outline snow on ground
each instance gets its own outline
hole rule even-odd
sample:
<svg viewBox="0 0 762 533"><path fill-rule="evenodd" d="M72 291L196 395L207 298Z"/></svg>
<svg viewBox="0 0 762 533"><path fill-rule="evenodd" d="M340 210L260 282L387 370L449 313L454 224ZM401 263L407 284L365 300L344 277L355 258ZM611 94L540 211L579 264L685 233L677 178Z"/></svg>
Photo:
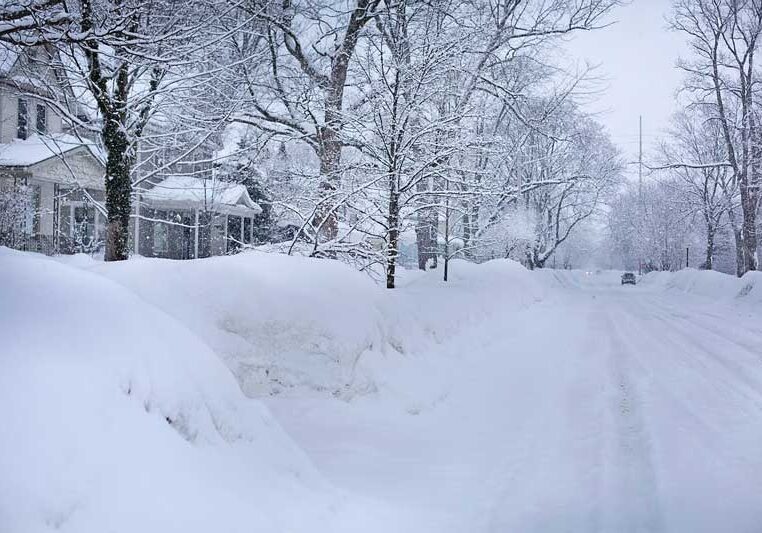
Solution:
<svg viewBox="0 0 762 533"><path fill-rule="evenodd" d="M642 278L643 286L661 291L677 291L692 295L717 299L726 302L734 301L738 303L757 304L762 304L762 272L748 272L741 278L713 271L690 269L686 269L676 272L651 272Z"/></svg>
<svg viewBox="0 0 762 533"><path fill-rule="evenodd" d="M181 262L169 260L139 259L119 264L108 264L92 261L85 268L114 280L181 321L202 338L227 364L239 379L245 393L252 396L273 392L286 392L294 388L341 394L346 384L353 383L358 391L371 386L356 364L364 353L385 348L383 344L385 322L382 317L382 292L365 276L338 263L272 254L247 253L236 256Z"/></svg>
<svg viewBox="0 0 762 533"><path fill-rule="evenodd" d="M738 281L710 273L649 274L636 286L620 286L619 272L528 271L507 260L477 266L455 260L450 283L440 282L441 272L403 274L400 289L385 292L363 276L338 263L257 253L187 262L140 259L118 264L103 264L78 257L53 260L0 250L0 272L11 275L0 290L1 334L10 348L0 359L0 408L9 431L0 435L0 493L0 530L107 531L263 531L506 532L602 531L757 532L762 526L762 331L755 275ZM114 327L115 317L131 326L125 330Z"/></svg>
<svg viewBox="0 0 762 533"><path fill-rule="evenodd" d="M279 419L331 480L358 493L369 494L400 507L415 506L442 518L438 531L521 532L589 531L755 532L762 528L762 457L758 445L762 440L762 330L759 326L760 311L717 305L714 299L681 298L680 293L641 286L620 286L619 273L544 272L531 274L551 288L543 299L517 313L498 314L443 346L441 352L459 361L438 404L412 417L401 418L380 406L377 399L365 397L349 404L276 398L267 401Z"/></svg>
<svg viewBox="0 0 762 533"><path fill-rule="evenodd" d="M0 249L0 340L0 420L0 531L11 533L55 530L75 532L258 531L351 531L359 508L371 517L375 511L370 504L355 499L349 507L346 496L327 483L259 401L244 398L233 377L217 356L188 327L106 278L35 255Z"/></svg>
<svg viewBox="0 0 762 533"><path fill-rule="evenodd" d="M190 327L226 362L247 395L287 394L295 390L300 394L326 394L346 398L374 391L389 373L402 368L406 375L417 375L409 366L426 365L429 361L412 355L436 350L446 340L495 313L514 312L542 298L545 291L522 266L510 261L495 261L478 267L462 261L453 261L454 274L445 291L439 272L421 277L413 273L403 273L404 291L387 292L362 273L338 262L255 252L195 261L140 259L114 264L90 260L87 256L71 256L58 259L112 279Z"/></svg>

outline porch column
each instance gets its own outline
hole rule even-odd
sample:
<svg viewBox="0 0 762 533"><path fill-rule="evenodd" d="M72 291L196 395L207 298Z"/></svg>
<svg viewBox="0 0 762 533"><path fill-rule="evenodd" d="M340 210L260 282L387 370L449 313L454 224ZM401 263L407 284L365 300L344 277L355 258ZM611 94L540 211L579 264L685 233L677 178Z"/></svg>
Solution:
<svg viewBox="0 0 762 533"><path fill-rule="evenodd" d="M245 242L244 237L244 216L240 216L240 238L241 246L243 246Z"/></svg>
<svg viewBox="0 0 762 533"><path fill-rule="evenodd" d="M228 222L229 217L226 213L224 223L224 253L227 253L229 248Z"/></svg>
<svg viewBox="0 0 762 533"><path fill-rule="evenodd" d="M199 211L197 207L195 210L195 222L194 245L194 257L197 259L199 256Z"/></svg>
<svg viewBox="0 0 762 533"><path fill-rule="evenodd" d="M60 187L58 183L54 183L53 188L53 248L54 254L58 254L60 250L60 207Z"/></svg>
<svg viewBox="0 0 762 533"><path fill-rule="evenodd" d="M250 224L250 243L253 244L254 244L254 219L252 218L250 218L251 223Z"/></svg>

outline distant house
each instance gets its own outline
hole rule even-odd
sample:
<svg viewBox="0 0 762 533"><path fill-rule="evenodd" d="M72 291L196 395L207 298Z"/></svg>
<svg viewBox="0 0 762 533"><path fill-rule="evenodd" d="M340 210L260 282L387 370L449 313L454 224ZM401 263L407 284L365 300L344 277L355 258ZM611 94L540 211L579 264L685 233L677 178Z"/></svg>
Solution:
<svg viewBox="0 0 762 533"><path fill-rule="evenodd" d="M263 211L261 207L253 201L244 185L207 178L187 176L169 176L137 194L134 210L141 215L133 219L132 234L140 237L134 244L134 252L141 255L182 259L224 254L254 241L254 218Z"/></svg>
<svg viewBox="0 0 762 533"><path fill-rule="evenodd" d="M53 90L65 90L40 55L49 53L43 48L20 52L10 48L0 48L0 245L50 254L99 251L103 247L106 223L104 173L105 155L93 141L72 135L65 121L46 102L46 95ZM147 256L181 259L223 254L253 241L253 220L262 210L250 197L245 186L213 179L210 171L192 176L165 175L146 180L135 193L130 231L132 253Z"/></svg>

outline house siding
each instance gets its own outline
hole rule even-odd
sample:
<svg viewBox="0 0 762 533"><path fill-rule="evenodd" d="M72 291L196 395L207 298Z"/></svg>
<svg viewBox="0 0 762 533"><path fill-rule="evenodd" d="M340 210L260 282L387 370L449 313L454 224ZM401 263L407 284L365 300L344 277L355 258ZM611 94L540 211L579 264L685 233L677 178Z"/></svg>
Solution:
<svg viewBox="0 0 762 533"><path fill-rule="evenodd" d="M104 173L104 167L96 160L87 147L83 146L66 153L64 162L58 157L53 157L34 166L35 177L53 182L75 185L89 189L105 190Z"/></svg>
<svg viewBox="0 0 762 533"><path fill-rule="evenodd" d="M18 91L4 84L0 88L0 132L0 142L5 143L11 142L17 138L18 118L18 98L25 98L28 102L28 133L30 135L36 132L37 108L38 104L47 106L47 133L52 134L63 133L63 125L62 118L41 100L28 95L20 95Z"/></svg>

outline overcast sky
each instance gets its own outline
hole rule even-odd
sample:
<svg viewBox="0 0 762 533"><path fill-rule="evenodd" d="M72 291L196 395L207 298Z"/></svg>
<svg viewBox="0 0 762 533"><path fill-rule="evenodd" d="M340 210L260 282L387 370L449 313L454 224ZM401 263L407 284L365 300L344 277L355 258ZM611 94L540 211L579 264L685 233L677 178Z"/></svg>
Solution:
<svg viewBox="0 0 762 533"><path fill-rule="evenodd" d="M598 114L598 120L607 127L615 143L633 160L637 158L638 116L643 115L644 152L668 125L671 114L676 111L675 94L683 75L675 66L678 57L685 54L684 36L667 29L666 17L670 14L672 0L633 0L627 5L616 8L608 18L614 24L604 29L575 36L567 45L567 54L579 61L588 61L599 66L596 74L604 79L600 84L601 91L586 104L589 110Z"/></svg>

